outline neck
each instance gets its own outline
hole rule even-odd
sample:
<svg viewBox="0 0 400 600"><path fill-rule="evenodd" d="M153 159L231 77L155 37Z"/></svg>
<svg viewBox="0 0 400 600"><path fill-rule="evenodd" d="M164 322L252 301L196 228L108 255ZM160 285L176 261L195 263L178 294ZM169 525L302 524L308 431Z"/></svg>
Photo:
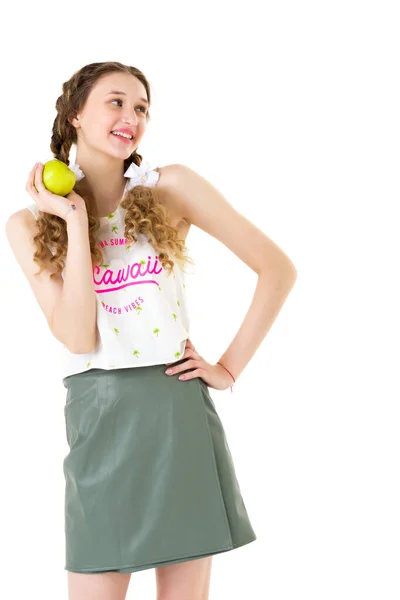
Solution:
<svg viewBox="0 0 400 600"><path fill-rule="evenodd" d="M92 159L86 162L84 158L77 155L75 162L78 164L84 174L84 178L80 181L83 193L88 193L92 199L96 208L97 214L100 218L106 216L115 210L122 198L127 179L124 175L124 162L120 160L112 162L108 160L101 163L95 163Z"/></svg>

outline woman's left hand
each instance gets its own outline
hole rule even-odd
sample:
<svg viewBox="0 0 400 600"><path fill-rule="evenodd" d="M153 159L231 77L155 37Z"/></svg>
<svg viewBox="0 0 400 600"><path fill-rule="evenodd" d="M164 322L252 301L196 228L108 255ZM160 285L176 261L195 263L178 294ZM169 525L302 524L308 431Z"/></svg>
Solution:
<svg viewBox="0 0 400 600"><path fill-rule="evenodd" d="M191 341L187 338L185 352L178 362L186 358L186 361L174 366L174 363L166 363L169 372L166 376L172 376L188 369L194 369L193 371L182 374L178 379L185 381L199 376L208 386L218 390L224 390L230 387L233 383L232 377L229 374L221 365L217 364L213 365L209 363L203 358L196 351Z"/></svg>

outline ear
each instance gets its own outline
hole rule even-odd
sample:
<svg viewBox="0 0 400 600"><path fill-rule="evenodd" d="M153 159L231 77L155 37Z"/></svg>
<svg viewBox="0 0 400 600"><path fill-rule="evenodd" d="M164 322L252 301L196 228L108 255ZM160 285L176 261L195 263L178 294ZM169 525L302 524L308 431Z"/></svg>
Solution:
<svg viewBox="0 0 400 600"><path fill-rule="evenodd" d="M80 128L79 118L71 118L73 119L68 119L68 122L72 125L77 129Z"/></svg>

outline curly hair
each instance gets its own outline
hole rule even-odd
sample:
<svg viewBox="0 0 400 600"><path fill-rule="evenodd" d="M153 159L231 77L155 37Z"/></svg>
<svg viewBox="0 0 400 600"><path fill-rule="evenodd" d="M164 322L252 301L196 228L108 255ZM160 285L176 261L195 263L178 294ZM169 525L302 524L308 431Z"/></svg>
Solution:
<svg viewBox="0 0 400 600"><path fill-rule="evenodd" d="M195 263L186 253L185 241L178 238L178 231L172 224L170 215L165 205L161 200L157 187L153 188L141 185L137 185L127 191L120 205L125 211L125 238L132 242L137 240L136 234L141 233L146 234L150 242L158 253L159 260L166 271L172 272L175 265L169 254L174 255L182 268L186 262ZM76 72L62 86L62 95L58 97L55 107L57 114L53 124L50 148L55 158L69 165L69 155L72 144L77 142L76 128L70 122L83 108L93 86L101 76L114 72L128 73L136 77L146 89L149 106L151 101L150 86L143 73L135 67L116 62L90 63ZM37 233L33 239L36 249L33 259L40 266L39 275L47 265L45 261L49 261L51 267L56 269L50 276L51 278L61 273L65 266L68 239L66 221L56 215L39 211L37 222ZM96 242L95 234L101 225L93 198L81 190L80 180L74 185L74 191L84 199L88 215L88 231L92 266L103 263L102 250ZM141 166L142 156L135 151L124 162L124 173L132 163ZM151 119L148 110L146 120Z"/></svg>

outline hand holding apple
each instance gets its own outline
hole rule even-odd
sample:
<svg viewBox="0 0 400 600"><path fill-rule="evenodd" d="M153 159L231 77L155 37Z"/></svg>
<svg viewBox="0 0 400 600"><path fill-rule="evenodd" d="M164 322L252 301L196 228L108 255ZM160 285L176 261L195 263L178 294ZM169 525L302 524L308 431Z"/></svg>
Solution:
<svg viewBox="0 0 400 600"><path fill-rule="evenodd" d="M69 214L79 211L79 213L84 212L87 218L86 204L83 198L73 191L67 192L72 180L68 174L64 180L65 171L60 170L61 176L58 182L49 175L51 168L47 174L48 178L47 183L53 189L57 189L67 195L54 193L45 186L43 180L43 173L45 166L38 162L30 172L27 183L25 188L37 204L40 211L55 215L63 219ZM64 165L70 171L74 178L73 186L75 183L75 174L61 161L57 161ZM76 206L77 211L70 210L72 205Z"/></svg>

